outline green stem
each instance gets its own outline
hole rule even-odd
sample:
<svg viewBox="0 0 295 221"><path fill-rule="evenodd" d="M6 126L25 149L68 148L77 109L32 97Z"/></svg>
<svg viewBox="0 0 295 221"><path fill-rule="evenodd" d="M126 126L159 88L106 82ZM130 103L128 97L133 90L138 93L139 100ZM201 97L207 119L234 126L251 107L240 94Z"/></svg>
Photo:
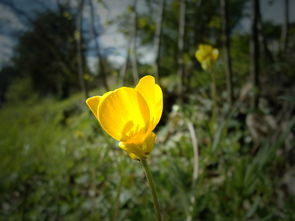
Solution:
<svg viewBox="0 0 295 221"><path fill-rule="evenodd" d="M217 112L217 100L216 85L215 74L213 73L211 73L212 77L212 90L211 88L212 92L213 108L213 117L214 121L216 120Z"/></svg>
<svg viewBox="0 0 295 221"><path fill-rule="evenodd" d="M153 202L155 211L157 215L157 220L160 221L162 220L160 212L160 209L158 199L154 182L148 165L146 160L145 159L141 159L142 164L144 168L147 180L148 180L149 186L151 190L153 198Z"/></svg>
<svg viewBox="0 0 295 221"><path fill-rule="evenodd" d="M216 84L215 75L211 70L210 72L212 80L211 85L211 98L213 103L212 106L212 112L211 125L212 123L211 128L212 126L211 131L212 135L216 134L215 133L215 128L217 117L217 99Z"/></svg>

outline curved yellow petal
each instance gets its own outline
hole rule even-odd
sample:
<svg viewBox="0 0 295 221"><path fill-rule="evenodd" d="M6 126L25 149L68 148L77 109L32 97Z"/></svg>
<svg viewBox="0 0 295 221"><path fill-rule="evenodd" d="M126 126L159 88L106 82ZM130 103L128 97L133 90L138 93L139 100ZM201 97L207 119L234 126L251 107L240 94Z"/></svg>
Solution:
<svg viewBox="0 0 295 221"><path fill-rule="evenodd" d="M214 48L210 45L201 44L200 46L199 44L198 50L197 50L195 55L197 59L199 62L203 62L204 60L211 59L213 54L216 55L215 53L217 52L217 57L218 55L218 50L216 49L212 49Z"/></svg>
<svg viewBox="0 0 295 221"><path fill-rule="evenodd" d="M199 47L196 53L196 57L199 62L203 62L203 61L208 59L208 55L209 57L212 49L213 48L209 45L199 45Z"/></svg>
<svg viewBox="0 0 295 221"><path fill-rule="evenodd" d="M210 67L215 63L213 62L218 59L219 53L218 49L214 48L210 45L202 44L200 44L197 51L196 51L195 55L198 61L200 62L203 69L206 70L210 69Z"/></svg>
<svg viewBox="0 0 295 221"><path fill-rule="evenodd" d="M204 54L201 50L197 50L195 54L196 59L200 62L203 62L204 58Z"/></svg>
<svg viewBox="0 0 295 221"><path fill-rule="evenodd" d="M156 126L159 122L162 114L163 108L163 94L161 89L159 85L155 83L155 78L152 76L148 75L142 78L141 78L135 89L136 90L142 95L146 102L148 106L150 114L150 124L149 131L152 131Z"/></svg>
<svg viewBox="0 0 295 221"><path fill-rule="evenodd" d="M99 105L102 101L108 94L113 92L114 91L110 91L106 93L101 96L95 96L91 97L86 100L86 103L90 109L97 119L99 121L98 115L97 111L98 113L98 107Z"/></svg>
<svg viewBox="0 0 295 221"><path fill-rule="evenodd" d="M98 106L101 100L101 96L95 96L88 98L86 101L86 103L92 112L95 116L97 119L97 112Z"/></svg>
<svg viewBox="0 0 295 221"><path fill-rule="evenodd" d="M146 154L146 156L153 150L156 138L156 134L152 132L151 132L149 136L146 139L142 146L142 150L145 156Z"/></svg>
<svg viewBox="0 0 295 221"><path fill-rule="evenodd" d="M141 94L136 91L135 89L126 87L122 87L118 89L107 94L100 104L98 110L97 114L101 125L104 130L111 136L115 139L120 141L129 142L133 141L136 142L141 142L138 140L146 138L143 135L147 133L150 116L148 106L145 101Z"/></svg>

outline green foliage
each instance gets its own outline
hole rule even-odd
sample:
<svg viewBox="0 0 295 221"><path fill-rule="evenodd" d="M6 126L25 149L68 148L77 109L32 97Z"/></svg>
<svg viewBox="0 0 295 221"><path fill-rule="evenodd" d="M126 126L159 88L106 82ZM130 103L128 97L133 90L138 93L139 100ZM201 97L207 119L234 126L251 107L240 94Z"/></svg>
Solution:
<svg viewBox="0 0 295 221"><path fill-rule="evenodd" d="M231 107L226 101L226 77L220 31L221 26L219 1L187 0L187 15L184 52L182 56L186 73L186 81L183 105L175 105L179 76L177 76L179 1L166 0L160 61L159 82L164 92L164 114L156 131L158 140L154 150L150 155L149 162L156 184L162 213L165 220L173 221L186 220L190 212L193 220L294 220L295 201L294 196L294 132L295 128L294 101L294 40L290 37L288 50L283 53L272 49L270 59L262 49L261 68L262 93L259 111L249 110L249 89L248 85L250 60L249 51L249 34L238 34L234 32L241 19L247 0L229 0L232 63L236 102ZM64 9L58 12L47 12L38 16L29 30L22 35L16 49L13 66L1 69L1 102L7 100L0 111L0 220L138 220L147 221L154 220L152 200L140 163L129 158L126 153L117 147L117 142L105 134L86 106L81 94L72 95L78 84L75 40L86 37L75 30L75 16ZM146 11L137 10L137 46L151 46L154 41L159 0L146 0ZM211 43L220 49L220 57L209 73L202 70L194 55L199 43ZM133 22L131 15L136 8L132 5L117 19L108 21L108 25L117 24L129 43L132 34ZM196 183L191 180L195 164L191 135L188 128L188 122L194 126L198 143L199 157L199 171ZM262 29L268 41L278 41L281 27L270 23L262 23ZM109 81L115 89L116 77L121 75L119 68L115 71L107 59L103 57L102 62ZM210 94L213 73L216 79L217 97L217 119L211 119L213 103ZM100 76L91 75L85 66L84 78L88 86L97 87ZM154 71L152 64L138 64L139 77ZM275 127L269 129L263 121L268 117L274 119ZM127 70L124 81L133 82L131 71ZM249 116L257 116L251 122L256 128L246 123ZM262 133L255 138L252 130ZM295 33L294 27L289 34Z"/></svg>
<svg viewBox="0 0 295 221"><path fill-rule="evenodd" d="M15 104L21 101L22 103L24 102L33 101L37 99L37 95L34 92L32 88L32 83L30 78L29 77L25 78L15 79L9 86L7 90L5 98L11 104L15 103Z"/></svg>
<svg viewBox="0 0 295 221"><path fill-rule="evenodd" d="M117 143L103 132L94 118L89 112L80 95L76 95L67 100L44 99L33 104L17 103L9 105L0 111L1 126L0 131L0 160L1 220L78 220L153 220L154 218L150 193L140 163L129 158L126 153L117 147ZM210 106L188 104L182 110L174 107L166 124L157 129L158 143L150 157L149 161L157 186L162 212L166 220L185 220L190 206L190 195L196 195L194 219L206 220L251 219L259 220L267 218L276 220L292 218L292 206L287 207L293 198L284 199L284 210L278 209L275 195L280 193L277 166L282 163L276 153L295 125L294 118L273 144L265 143L255 155L251 151L251 142L242 142L250 136L243 128L243 124L232 115L220 122L213 139L208 132L210 120ZM193 165L191 139L185 122L192 120L196 128L200 154L200 169L196 189L191 188L191 181Z"/></svg>

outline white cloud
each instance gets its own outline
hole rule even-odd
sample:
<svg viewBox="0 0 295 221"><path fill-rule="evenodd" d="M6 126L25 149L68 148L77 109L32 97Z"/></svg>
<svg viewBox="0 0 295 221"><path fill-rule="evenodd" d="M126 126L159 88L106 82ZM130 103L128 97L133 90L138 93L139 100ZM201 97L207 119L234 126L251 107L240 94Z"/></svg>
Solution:
<svg viewBox="0 0 295 221"><path fill-rule="evenodd" d="M151 64L154 62L155 57L155 53L154 48L150 46L151 47L146 47L140 48L139 52L138 50L139 57L139 61L142 63Z"/></svg>
<svg viewBox="0 0 295 221"><path fill-rule="evenodd" d="M91 71L95 73L97 69L97 58L94 56L90 56L88 57L87 58L87 62L89 67Z"/></svg>
<svg viewBox="0 0 295 221"><path fill-rule="evenodd" d="M263 20L271 21L275 23L276 24L281 24L283 23L284 15L284 1L281 0L277 1L271 1L271 4L269 0L263 0L261 3L261 9ZM289 17L290 21L295 21L295 15L294 11L295 7L295 1L289 1L289 9L288 7L289 13Z"/></svg>
<svg viewBox="0 0 295 221"><path fill-rule="evenodd" d="M4 65L5 63L9 62L10 59L13 53L12 49L14 45L14 43L10 38L6 36L0 35L0 66Z"/></svg>
<svg viewBox="0 0 295 221"><path fill-rule="evenodd" d="M2 31L0 32L6 31L10 31L7 29L14 30L19 30L24 29L24 26L17 16L8 8L2 5L0 5L0 19L2 26L0 30ZM4 30L5 29L7 30Z"/></svg>

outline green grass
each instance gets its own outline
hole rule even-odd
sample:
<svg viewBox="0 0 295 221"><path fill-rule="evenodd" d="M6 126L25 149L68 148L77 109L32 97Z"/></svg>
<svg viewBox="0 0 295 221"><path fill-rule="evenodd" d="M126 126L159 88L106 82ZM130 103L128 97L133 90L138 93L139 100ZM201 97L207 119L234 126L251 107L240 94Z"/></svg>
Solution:
<svg viewBox="0 0 295 221"><path fill-rule="evenodd" d="M50 98L31 103L22 102L8 105L0 110L0 220L136 220L149 221L154 219L152 200L144 175L144 171L139 162L130 159L127 154L117 147L117 142L104 133L96 120L89 111L80 95L75 95L66 100L61 101ZM164 220L174 221L185 220L190 212L191 196L196 196L196 201L193 205L193 220L294 220L294 198L284 195L281 186L281 177L287 171L281 171L285 166L284 159L280 152L286 138L294 127L294 118L290 120L287 126L277 133L277 139L271 142L269 137L260 141L259 148L253 153L254 144L248 131L242 122L235 117L235 113L228 118L219 120L216 126L215 134L210 134L210 115L206 106L192 104L185 106L183 111L175 112L157 128L158 142L150 156L149 163L154 176ZM196 186L192 189L193 153L190 135L186 124L190 120L196 128L200 154L199 175Z"/></svg>

